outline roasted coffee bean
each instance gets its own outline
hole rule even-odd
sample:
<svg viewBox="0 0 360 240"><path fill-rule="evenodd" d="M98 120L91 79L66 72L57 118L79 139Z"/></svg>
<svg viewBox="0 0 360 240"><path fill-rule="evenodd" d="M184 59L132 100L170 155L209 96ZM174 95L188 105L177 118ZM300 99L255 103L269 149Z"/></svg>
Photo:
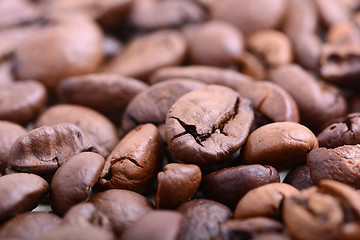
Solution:
<svg viewBox="0 0 360 240"><path fill-rule="evenodd" d="M113 227L113 230L117 236L120 236L126 228L127 228L137 221L144 217L148 213L153 210L153 205L148 199L141 195L131 191L115 189L111 189L96 195L90 199L90 203L94 204L95 208L101 213L109 218Z"/></svg>
<svg viewBox="0 0 360 240"><path fill-rule="evenodd" d="M286 66L282 66L274 70L270 74L270 80L284 88L295 100L300 111L301 122L312 130L316 130L330 119L337 117L343 116L347 111L346 101L338 88L332 86L318 80L303 69L297 65L288 65Z"/></svg>
<svg viewBox="0 0 360 240"><path fill-rule="evenodd" d="M146 84L138 80L129 78L114 74L103 74L99 73L74 77L72 77L64 80L58 85L57 90L58 95L62 101L66 103L77 104L89 107L102 113L115 121L120 121L123 112L130 101L138 94L147 88Z"/></svg>
<svg viewBox="0 0 360 240"><path fill-rule="evenodd" d="M222 226L226 221L232 217L232 212L224 205L218 202L210 200L204 199L197 199L195 200L187 201L178 208L177 207L177 211L181 212L185 217L179 238L179 239L184 240L215 239L219 238L222 234Z"/></svg>
<svg viewBox="0 0 360 240"><path fill-rule="evenodd" d="M251 100L254 110L259 112L267 118L275 122L284 122L282 121L299 122L300 120L299 111L297 106L293 98L282 88L278 85L265 81L256 81L245 85L237 90L240 94L240 95ZM255 115L255 122L256 120L256 113Z"/></svg>
<svg viewBox="0 0 360 240"><path fill-rule="evenodd" d="M175 103L178 98L187 93L205 86L206 85L198 81L187 79L173 79L155 84L138 94L129 104L124 113L121 125L123 132L127 133L138 125L146 123L152 123L156 125L164 124L165 122L166 116L171 106Z"/></svg>
<svg viewBox="0 0 360 240"><path fill-rule="evenodd" d="M85 15L70 13L59 14L44 20L44 27L35 32L25 41L23 41L21 46L16 50L15 57L15 72L18 78L23 79L34 79L41 82L49 89L53 89L61 79L71 76L89 73L95 71L99 66L102 61L103 55L102 47L103 35L98 26ZM43 51L44 46L47 46L48 51ZM79 58L83 60L78 61Z"/></svg>
<svg viewBox="0 0 360 240"><path fill-rule="evenodd" d="M243 219L253 217L281 217L281 205L284 198L299 193L299 191L291 185L283 183L271 183L256 188L248 192L238 203L235 210L235 215L234 215L236 219Z"/></svg>
<svg viewBox="0 0 360 240"><path fill-rule="evenodd" d="M120 53L105 67L104 71L109 72L118 73L130 77L145 79L151 75L155 71L163 67L180 65L184 59L187 47L184 37L176 31L168 30L162 30L164 31L159 31L143 36L137 38L128 43Z"/></svg>
<svg viewBox="0 0 360 240"><path fill-rule="evenodd" d="M19 125L8 121L1 121L0 119L0 173L4 173L6 167L10 158L10 155L9 155L12 144L14 143L17 138L27 133L26 129Z"/></svg>
<svg viewBox="0 0 360 240"><path fill-rule="evenodd" d="M265 125L257 129L250 134L244 146L242 154L244 163L249 164L267 164L275 167L281 169L292 167L305 162L308 152L318 147L318 142L315 135L306 127L300 124L291 122L279 122Z"/></svg>
<svg viewBox="0 0 360 240"><path fill-rule="evenodd" d="M256 56L248 51L244 51L239 62L239 70L242 74L250 76L255 79L258 80L263 80L267 79L268 72L265 65L261 62L261 59Z"/></svg>
<svg viewBox="0 0 360 240"><path fill-rule="evenodd" d="M197 26L193 33L190 36L188 41L189 45L189 56L191 64L206 65L224 67L230 67L236 64L239 60L242 54L244 47L244 39L242 33L233 25L225 22L217 21L211 21L201 25Z"/></svg>
<svg viewBox="0 0 360 240"><path fill-rule="evenodd" d="M266 184L278 182L280 181L279 174L273 167L269 166L264 166L256 164L252 165L246 165L228 168L223 169L209 174L203 177L202 188L204 194L215 200L224 204L234 209L236 205L243 196L248 192L253 189Z"/></svg>
<svg viewBox="0 0 360 240"><path fill-rule="evenodd" d="M139 29L148 30L163 28L167 27L168 28L175 27L191 23L195 23L200 22L204 20L206 16L206 12L195 1L187 0L177 1L172 0L168 1L158 0L135 0L129 16L131 25L132 24Z"/></svg>
<svg viewBox="0 0 360 240"><path fill-rule="evenodd" d="M96 149L89 141L83 133L80 128L72 124L63 123L65 124L59 124L52 127L45 126L35 129L23 136L18 138L13 144L10 151L10 159L8 163L8 170L18 172L26 172L44 175L52 174L66 161L72 156L81 152L88 151L96 151Z"/></svg>
<svg viewBox="0 0 360 240"><path fill-rule="evenodd" d="M186 94L179 99L170 109L166 119L166 137L168 145L178 159L186 163L192 163L200 165L208 165L225 159L238 150L243 144L249 132L254 116L250 101L242 97L230 88L216 85L210 85Z"/></svg>
<svg viewBox="0 0 360 240"><path fill-rule="evenodd" d="M281 32L273 30L262 30L264 31L259 31L252 34L247 37L246 41L249 52L260 58L260 62L264 65L265 68L270 68L279 66L289 64L293 61L293 55L292 46L290 40L286 35Z"/></svg>
<svg viewBox="0 0 360 240"><path fill-rule="evenodd" d="M345 183L358 189L360 188L360 175L358 170L360 157L360 145L346 145L332 149L320 148L312 150L307 157L307 164L310 170L311 180L317 185L321 179L329 179L334 180Z"/></svg>
<svg viewBox="0 0 360 240"><path fill-rule="evenodd" d="M285 227L282 223L274 219L269 218L265 217L250 217L252 218L242 219L228 220L225 225L225 227L227 234L225 239L257 239L261 236L266 234L279 234L284 233L285 237L285 231L286 233ZM280 238L274 238L278 240L282 238Z"/></svg>
<svg viewBox="0 0 360 240"><path fill-rule="evenodd" d="M320 61L320 72L322 77L329 82L339 85L343 86L358 87L360 86L357 80L360 75L360 72L358 68L359 63L360 50L357 45L353 46L352 45L340 46L335 46L325 45L322 50L322 53Z"/></svg>
<svg viewBox="0 0 360 240"><path fill-rule="evenodd" d="M39 238L36 240L65 240L63 239L72 240L96 240L100 239L105 240L114 240L115 238L112 233L109 232L97 227L91 226L83 227L64 225L62 226L54 229L43 235Z"/></svg>
<svg viewBox="0 0 360 240"><path fill-rule="evenodd" d="M283 205L283 220L288 230L295 239L306 239L310 240L314 239L334 239L337 230L343 220L343 212L339 202L334 198L326 194L321 193L313 188L309 188L296 195L292 195L288 197L285 197Z"/></svg>
<svg viewBox="0 0 360 240"><path fill-rule="evenodd" d="M63 216L73 205L86 200L89 196L89 189L94 186L98 179L104 166L105 160L102 156L96 153L84 152L75 155L68 159L56 172L51 182L51 207L54 213Z"/></svg>
<svg viewBox="0 0 360 240"><path fill-rule="evenodd" d="M152 124L143 124L145 125L140 125L131 131L120 141L106 160L105 166L98 182L99 189L109 189L113 188L126 189L141 193L145 192L152 184L161 168L163 159L163 144L159 133L156 126Z"/></svg>
<svg viewBox="0 0 360 240"><path fill-rule="evenodd" d="M172 209L177 207L183 203L194 197L200 186L202 174L200 168L196 165L190 164L186 164L172 163L165 165L163 172L158 173L157 180L158 178L158 187L156 197L156 202L157 208Z"/></svg>
<svg viewBox="0 0 360 240"><path fill-rule="evenodd" d="M45 105L47 101L47 93L45 87L41 84L35 81L31 80L20 82L14 82L10 84L0 87L0 120L6 120L21 124L26 124L33 120L38 115L40 111Z"/></svg>
<svg viewBox="0 0 360 240"><path fill-rule="evenodd" d="M300 190L308 188L314 186L314 184L311 179L310 175L310 171L308 166L307 165L303 165L299 167L297 167L295 168L288 173L285 178L283 182L291 185L297 189Z"/></svg>
<svg viewBox="0 0 360 240"><path fill-rule="evenodd" d="M344 145L354 145L360 143L360 113L353 113L345 116L344 117L331 120L332 123L321 132L317 137L320 147L333 148L338 147Z"/></svg>
<svg viewBox="0 0 360 240"><path fill-rule="evenodd" d="M107 157L114 147L119 141L118 132L114 124L108 119L101 114L89 108L81 106L68 104L59 104L49 108L41 114L35 123L35 127L50 126L62 123L71 123L77 125L96 148L98 152L104 157Z"/></svg>
<svg viewBox="0 0 360 240"><path fill-rule="evenodd" d="M91 225L93 225L101 228L108 231L112 231L112 226L110 221L108 217L96 209L94 205L92 203L86 202L88 203L81 203L77 204L69 209L66 213L63 218L64 223L67 224L74 226L85 227Z"/></svg>
<svg viewBox="0 0 360 240"><path fill-rule="evenodd" d="M178 240L178 238L184 219L183 215L177 212L173 211L157 210L159 211L153 211L145 215L145 216L135 223L125 231L120 240L136 240L140 239L157 240Z"/></svg>
<svg viewBox="0 0 360 240"><path fill-rule="evenodd" d="M286 12L286 1L282 0L257 0L253 1L241 0L223 0L221 1L212 1L210 5L210 17L213 19L227 21L237 26L243 33L247 35L258 31L271 28L275 28L279 26ZM252 11L252 9L257 9L257 11Z"/></svg>
<svg viewBox="0 0 360 240"><path fill-rule="evenodd" d="M13 174L7 175L0 177L0 222L4 221L8 218L27 211L30 211L35 208L38 204L40 199L45 196L49 189L48 183L42 178L38 176L33 174L23 173L17 173Z"/></svg>
<svg viewBox="0 0 360 240"><path fill-rule="evenodd" d="M300 65L306 69L309 69L317 72L319 67L321 57L322 53L322 43L320 38L316 35L312 33L308 33L310 34L306 34L298 35L293 41L293 47L296 60Z"/></svg>
<svg viewBox="0 0 360 240"><path fill-rule="evenodd" d="M151 76L150 81L153 84L162 81L168 80L174 78L187 78L200 81L206 84L212 84L223 85L233 89L237 91L240 88L244 85L252 81L251 77L232 70L227 69L223 69L215 67L205 66L185 66L181 67L168 67L162 68L157 71Z"/></svg>
<svg viewBox="0 0 360 240"><path fill-rule="evenodd" d="M62 224L62 219L54 214L50 213L40 212L30 212L26 213L20 214L3 224L0 228L0 239L16 239L20 240L35 239L58 227Z"/></svg>

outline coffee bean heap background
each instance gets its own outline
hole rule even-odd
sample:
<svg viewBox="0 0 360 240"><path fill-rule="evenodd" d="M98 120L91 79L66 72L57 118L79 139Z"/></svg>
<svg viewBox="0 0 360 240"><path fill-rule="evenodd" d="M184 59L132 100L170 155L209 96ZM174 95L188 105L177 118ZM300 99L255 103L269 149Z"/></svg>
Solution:
<svg viewBox="0 0 360 240"><path fill-rule="evenodd" d="M76 0L0 0L0 239L146 239L167 240L178 239L305 240L360 239L360 157L360 0Z"/></svg>

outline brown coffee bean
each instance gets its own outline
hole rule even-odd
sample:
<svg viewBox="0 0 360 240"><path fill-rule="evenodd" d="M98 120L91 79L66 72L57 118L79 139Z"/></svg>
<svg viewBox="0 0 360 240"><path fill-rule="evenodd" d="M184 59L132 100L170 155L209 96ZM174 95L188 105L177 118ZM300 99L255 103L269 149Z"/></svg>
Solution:
<svg viewBox="0 0 360 240"><path fill-rule="evenodd" d="M9 154L12 145L18 137L19 137L26 134L27 130L21 126L17 124L11 122L5 121L1 121L0 119L0 173L4 173L6 167L10 158Z"/></svg>
<svg viewBox="0 0 360 240"><path fill-rule="evenodd" d="M81 128L81 129L98 151L103 157L107 157L114 147L119 141L118 132L115 125L108 119L101 114L89 108L81 106L69 104L59 104L49 108L41 114L35 123L35 127L50 126L62 123L71 123L76 125Z"/></svg>
<svg viewBox="0 0 360 240"><path fill-rule="evenodd" d="M156 126L152 124L143 124L145 125L140 125L131 131L120 141L106 160L105 166L98 183L99 189L109 189L113 188L126 189L141 193L145 192L152 184L161 168L163 159L163 144L159 133Z"/></svg>
<svg viewBox="0 0 360 240"><path fill-rule="evenodd" d="M251 76L253 78L257 80L263 80L267 79L268 72L265 65L261 62L262 60L254 54L248 51L244 51L239 62L239 71L245 75Z"/></svg>
<svg viewBox="0 0 360 240"><path fill-rule="evenodd" d="M136 240L140 239L155 240L177 240L183 223L184 219L183 215L177 212L173 211L157 210L159 211L153 211L145 215L143 218L136 222L130 227L126 230L122 236L121 240Z"/></svg>
<svg viewBox="0 0 360 240"><path fill-rule="evenodd" d="M47 93L45 87L41 84L35 81L31 80L20 82L14 82L5 86L0 86L0 119L15 122L21 124L26 124L33 120L38 115L40 111L45 105L47 101Z"/></svg>
<svg viewBox="0 0 360 240"><path fill-rule="evenodd" d="M301 66L307 69L318 72L319 65L322 52L322 45L323 45L320 38L316 35L312 33L308 33L310 34L303 34L299 35L293 40L294 52L296 60Z"/></svg>
<svg viewBox="0 0 360 240"><path fill-rule="evenodd" d="M33 34L25 41L23 41L21 46L16 50L15 57L15 72L18 78L23 79L34 79L43 83L46 87L50 89L54 88L61 79L71 76L89 73L95 71L99 66L102 61L103 56L102 47L103 35L99 27L86 16L72 13L62 13L44 20L44 27ZM43 51L43 46L47 46L48 51ZM79 58L83 60L78 61Z"/></svg>
<svg viewBox="0 0 360 240"><path fill-rule="evenodd" d="M183 214L185 218L182 229L180 234L179 239L184 240L216 239L218 239L222 234L222 227L226 221L232 217L232 212L224 205L218 202L206 199L198 199L194 200L188 201L181 205L177 210Z"/></svg>
<svg viewBox="0 0 360 240"><path fill-rule="evenodd" d="M310 170L311 180L317 185L321 179L330 179L345 183L356 188L360 188L360 175L357 169L358 169L360 156L360 145L346 145L332 149L328 149L324 148L315 149L308 154L307 159L307 164Z"/></svg>
<svg viewBox="0 0 360 240"><path fill-rule="evenodd" d="M247 136L254 117L250 101L244 98L240 97L238 93L229 88L216 85L210 85L186 94L179 99L170 109L166 119L166 137L168 145L178 159L186 163L192 163L205 166L228 158L242 146Z"/></svg>
<svg viewBox="0 0 360 240"><path fill-rule="evenodd" d="M49 186L47 182L42 178L38 176L33 174L23 173L17 173L13 174L7 175L0 177L0 223L8 218L27 211L31 211L33 209L38 205L39 201L49 190Z"/></svg>
<svg viewBox="0 0 360 240"><path fill-rule="evenodd" d="M284 88L295 100L300 111L301 122L313 130L316 130L324 124L330 119L337 117L343 116L347 110L346 101L338 88L319 81L303 69L297 65L289 65L285 66L282 66L270 72L270 80Z"/></svg>
<svg viewBox="0 0 360 240"><path fill-rule="evenodd" d="M109 218L113 227L113 230L117 236L121 235L125 229L129 227L148 213L153 210L153 205L148 199L141 195L132 191L116 189L112 189L98 194L91 198L89 203L93 203L97 210Z"/></svg>
<svg viewBox="0 0 360 240"><path fill-rule="evenodd" d="M346 86L356 87L360 86L357 80L360 75L360 72L358 68L358 61L360 54L360 50L357 45L353 46L351 45L339 46L335 46L325 45L322 50L322 53L320 61L320 72L322 77L329 82L339 85Z"/></svg>
<svg viewBox="0 0 360 240"><path fill-rule="evenodd" d="M74 205L81 202L86 201L90 194L89 189L94 186L98 179L104 166L105 160L102 156L96 153L87 152L83 152L70 157L55 173L50 185L51 189L51 207L54 213L62 216Z"/></svg>
<svg viewBox="0 0 360 240"><path fill-rule="evenodd" d="M287 11L283 27L283 31L294 41L300 36L304 34L309 34L313 33L317 30L318 24L318 15L316 7L312 0L304 0L300 1L296 0L288 0L287 3Z"/></svg>
<svg viewBox="0 0 360 240"><path fill-rule="evenodd" d="M35 129L23 136L18 138L13 144L10 151L10 159L8 163L8 169L14 171L34 173L36 174L45 175L53 174L60 166L72 156L81 152L88 151L96 151L96 149L89 141L80 129L80 128L72 124L63 123L65 124L59 124L52 127L45 126Z"/></svg>
<svg viewBox="0 0 360 240"><path fill-rule="evenodd" d="M196 165L190 164L186 164L173 163L165 165L164 171L158 173L157 180L158 178L158 187L156 197L156 202L157 208L169 209L173 209L177 207L183 203L194 197L200 186L202 176L200 168Z"/></svg>
<svg viewBox="0 0 360 240"><path fill-rule="evenodd" d="M62 219L54 214L50 213L40 212L30 212L26 213L20 214L3 224L0 228L0 239L16 239L20 240L35 239L58 227L62 224Z"/></svg>
<svg viewBox="0 0 360 240"><path fill-rule="evenodd" d="M261 236L266 234L276 233L280 234L286 232L285 227L282 223L274 219L269 218L265 217L252 217L245 219L241 219L228 220L225 225L225 228L228 234L229 239L238 239L236 238L245 239L257 239ZM280 240L283 238L274 238Z"/></svg>
<svg viewBox="0 0 360 240"><path fill-rule="evenodd" d="M226 168L209 174L203 177L202 188L204 194L215 200L224 204L234 209L241 198L248 192L253 189L266 184L278 182L280 181L279 175L277 171L273 167L269 166L264 166L256 164L252 165L246 165L234 167Z"/></svg>
<svg viewBox="0 0 360 240"><path fill-rule="evenodd" d="M112 231L112 226L110 221L108 217L96 209L94 205L92 203L86 202L88 203L81 203L77 204L69 209L66 213L63 218L65 224L68 224L72 226L87 227L85 226L93 225L101 228L108 231Z"/></svg>
<svg viewBox="0 0 360 240"><path fill-rule="evenodd" d="M289 64L293 61L293 57L292 46L290 40L286 35L279 31L273 30L263 30L254 33L248 36L246 40L248 50L252 53L257 57L261 59L260 62L267 68L275 67L287 64Z"/></svg>
<svg viewBox="0 0 360 240"><path fill-rule="evenodd" d="M313 149L318 147L318 143L314 134L307 128L301 124L290 122L281 122L277 123L273 123L262 126L250 134L244 146L242 154L244 163L249 164L267 164L280 169L292 167L305 162L308 153Z"/></svg>
<svg viewBox="0 0 360 240"><path fill-rule="evenodd" d="M153 74L150 79L151 84L167 80L174 78L185 78L202 81L206 84L214 84L223 85L233 89L237 90L246 84L252 81L250 77L232 70L206 66L185 66L181 67L167 67L160 69Z"/></svg>
<svg viewBox="0 0 360 240"><path fill-rule="evenodd" d="M191 23L195 23L200 22L204 20L206 16L206 12L194 1L188 0L176 1L148 0L135 0L129 16L131 24L132 24L139 29L150 30L162 28L168 28L180 26Z"/></svg>
<svg viewBox="0 0 360 240"><path fill-rule="evenodd" d="M278 85L265 81L256 81L243 86L237 90L240 94L240 95L251 100L254 110L259 112L267 118L274 122L282 122L284 121L299 122L300 118L298 108L293 98L282 88Z"/></svg>
<svg viewBox="0 0 360 240"><path fill-rule="evenodd" d="M235 210L235 215L234 215L236 219L242 219L254 217L281 217L281 205L284 198L299 193L297 189L288 184L282 183L271 183L256 188L248 192L238 203Z"/></svg>
<svg viewBox="0 0 360 240"><path fill-rule="evenodd" d="M123 112L130 101L139 93L147 88L146 84L138 80L121 76L120 75L112 74L96 73L98 74L93 74L67 78L58 85L57 90L58 95L62 101L66 103L77 104L89 107L102 113L115 121L120 121Z"/></svg>
<svg viewBox="0 0 360 240"><path fill-rule="evenodd" d="M168 30L162 30L164 31L159 31L143 36L136 38L127 44L117 57L116 57L105 67L104 71L109 72L118 73L130 77L145 79L155 71L163 67L180 65L184 59L187 47L184 37L176 31Z"/></svg>
<svg viewBox="0 0 360 240"><path fill-rule="evenodd" d="M264 0L249 1L245 0L223 0L221 1L212 1L210 7L210 15L212 19L222 20L227 21L237 26L243 33L247 35L258 31L271 28L275 28L279 26L285 14L286 10L286 1L282 0L270 0L272 1ZM256 11L252 11L252 9L256 9Z"/></svg>
<svg viewBox="0 0 360 240"><path fill-rule="evenodd" d="M311 179L310 175L310 171L308 166L307 165L303 165L299 167L297 167L295 168L288 173L285 178L283 182L291 185L297 189L300 190L308 188L314 186L314 184Z"/></svg>
<svg viewBox="0 0 360 240"><path fill-rule="evenodd" d="M242 54L244 47L244 39L242 33L233 25L225 22L217 21L211 21L204 24L197 26L193 34L190 34L189 43L189 56L191 64L206 65L224 67L229 67L236 64L239 60Z"/></svg>
<svg viewBox="0 0 360 240"><path fill-rule="evenodd" d="M354 145L360 143L360 113L352 113L340 118L331 120L332 123L327 126L317 137L320 147L333 148L338 147L344 145Z"/></svg>
<svg viewBox="0 0 360 240"><path fill-rule="evenodd" d="M304 190L299 194L285 197L283 205L283 220L287 228L295 239L306 239L310 240L314 239L334 239L337 230L343 220L343 213L339 202L334 198L328 195L318 192L312 188Z"/></svg>
<svg viewBox="0 0 360 240"><path fill-rule="evenodd" d="M122 120L121 125L123 132L127 133L138 125L146 123L152 123L156 125L165 124L166 115L171 107L182 95L205 86L206 85L198 81L187 79L173 79L155 84L140 93L131 101L127 107Z"/></svg>
<svg viewBox="0 0 360 240"><path fill-rule="evenodd" d="M105 240L114 240L115 238L112 233L109 232L97 227L91 226L83 227L64 225L62 226L54 229L43 235L39 238L36 240L65 240L63 239L72 240L96 240L100 239Z"/></svg>

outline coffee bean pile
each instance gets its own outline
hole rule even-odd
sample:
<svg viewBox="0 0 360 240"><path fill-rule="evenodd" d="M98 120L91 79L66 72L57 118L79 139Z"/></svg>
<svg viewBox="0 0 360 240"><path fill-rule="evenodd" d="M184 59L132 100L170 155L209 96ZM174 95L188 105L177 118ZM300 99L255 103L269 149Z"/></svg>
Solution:
<svg viewBox="0 0 360 240"><path fill-rule="evenodd" d="M0 239L23 240L76 239L131 240L198 240L202 239L247 240L347 240L360 239L360 108L360 0L46 0L0 0Z"/></svg>

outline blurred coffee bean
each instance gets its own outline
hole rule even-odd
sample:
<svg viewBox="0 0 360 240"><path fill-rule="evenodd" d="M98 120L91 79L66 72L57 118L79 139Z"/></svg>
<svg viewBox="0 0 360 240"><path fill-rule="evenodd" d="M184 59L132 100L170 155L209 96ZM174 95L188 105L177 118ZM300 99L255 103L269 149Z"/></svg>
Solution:
<svg viewBox="0 0 360 240"><path fill-rule="evenodd" d="M314 184L311 179L310 175L310 171L308 166L306 165L302 165L300 166L295 168L289 171L289 172L286 176L283 182L291 185L297 189L300 190L308 188L314 186Z"/></svg>

